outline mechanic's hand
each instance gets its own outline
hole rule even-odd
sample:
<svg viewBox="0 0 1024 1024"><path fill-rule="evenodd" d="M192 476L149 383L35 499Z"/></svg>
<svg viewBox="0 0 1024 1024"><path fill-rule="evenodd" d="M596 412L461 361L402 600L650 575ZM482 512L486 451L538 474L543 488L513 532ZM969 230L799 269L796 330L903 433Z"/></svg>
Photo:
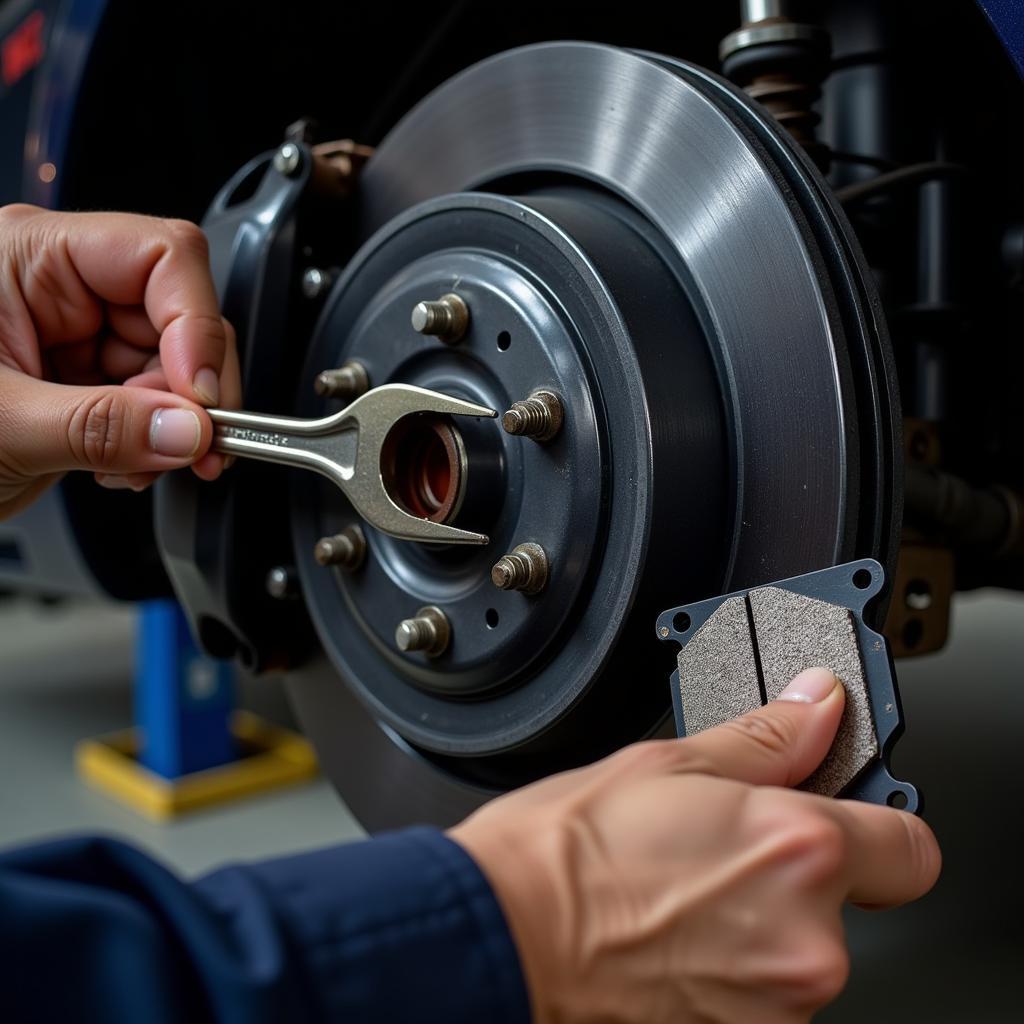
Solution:
<svg viewBox="0 0 1024 1024"><path fill-rule="evenodd" d="M550 778L489 803L450 833L482 867L503 907L519 951L538 1024L585 1022L784 1024L803 1022L841 992L849 972L840 911L844 901L884 908L920 897L935 883L941 858L933 833L921 820L899 810L786 790L811 774L828 751L844 707L844 690L827 670L813 669L799 675L779 699L742 718L687 739L645 742L628 748L592 766Z"/></svg>
<svg viewBox="0 0 1024 1024"><path fill-rule="evenodd" d="M214 479L223 469L224 457L209 452L213 425L201 407L240 403L240 381L232 328L221 318L209 268L205 237L193 223L122 214L64 214L16 204L0 209L0 519L22 509L67 470L90 469L104 486L142 489L167 470L189 465L204 479Z"/></svg>

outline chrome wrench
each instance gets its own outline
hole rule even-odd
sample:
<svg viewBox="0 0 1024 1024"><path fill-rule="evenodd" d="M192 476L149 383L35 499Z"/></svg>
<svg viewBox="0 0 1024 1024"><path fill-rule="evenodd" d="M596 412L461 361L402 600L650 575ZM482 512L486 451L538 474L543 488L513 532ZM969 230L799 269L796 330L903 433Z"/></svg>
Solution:
<svg viewBox="0 0 1024 1024"><path fill-rule="evenodd" d="M413 515L397 505L386 488L381 469L382 454L387 437L399 420L416 413L494 418L497 411L412 385L388 384L369 390L336 414L314 420L221 409L207 409L215 427L212 451L310 470L325 476L338 486L358 513L370 526L397 538L424 542L488 544L488 536Z"/></svg>

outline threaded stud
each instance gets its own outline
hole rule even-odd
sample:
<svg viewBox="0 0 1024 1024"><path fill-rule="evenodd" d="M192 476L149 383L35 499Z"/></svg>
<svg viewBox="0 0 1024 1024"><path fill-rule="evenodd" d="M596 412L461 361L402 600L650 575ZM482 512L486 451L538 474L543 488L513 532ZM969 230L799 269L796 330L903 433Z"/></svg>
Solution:
<svg viewBox="0 0 1024 1024"><path fill-rule="evenodd" d="M345 363L339 368L322 371L314 380L314 388L318 396L337 399L349 403L367 392L370 385L368 374L364 366L358 362L353 360Z"/></svg>
<svg viewBox="0 0 1024 1024"><path fill-rule="evenodd" d="M492 583L500 590L516 590L530 595L538 593L546 586L549 576L549 562L545 551L539 544L528 542L519 545L511 552L501 557L494 565L491 572Z"/></svg>
<svg viewBox="0 0 1024 1024"><path fill-rule="evenodd" d="M335 566L349 572L353 572L360 568L365 558L367 545L364 533L359 525L354 524L347 527L338 534L323 538L316 543L314 550L314 557L318 564L325 567Z"/></svg>
<svg viewBox="0 0 1024 1024"><path fill-rule="evenodd" d="M438 657L447 649L451 635L451 628L448 620L443 611L434 605L420 608L415 617L401 621L396 628L395 641L399 649L406 653L421 652L430 657Z"/></svg>
<svg viewBox="0 0 1024 1024"><path fill-rule="evenodd" d="M547 390L536 390L525 401L516 401L502 417L502 427L508 434L528 437L540 443L548 441L555 437L563 425L564 413L561 401L555 393Z"/></svg>
<svg viewBox="0 0 1024 1024"><path fill-rule="evenodd" d="M447 344L456 344L464 335L469 325L469 311L465 301L455 294L450 293L435 301L424 301L417 304L411 313L411 323L414 330L424 335L435 336Z"/></svg>

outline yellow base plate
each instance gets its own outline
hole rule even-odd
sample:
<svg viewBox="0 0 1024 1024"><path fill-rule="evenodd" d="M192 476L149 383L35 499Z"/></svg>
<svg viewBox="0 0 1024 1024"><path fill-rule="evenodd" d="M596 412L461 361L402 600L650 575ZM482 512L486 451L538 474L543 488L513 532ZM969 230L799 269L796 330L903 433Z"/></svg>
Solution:
<svg viewBox="0 0 1024 1024"><path fill-rule="evenodd" d="M292 732L273 725L249 712L237 711L232 714L231 731L247 755L236 761L169 780L149 770L138 761L139 738L137 730L132 729L80 742L75 749L76 770L84 780L152 820L164 821L186 812L306 780L318 773L316 756L309 742Z"/></svg>

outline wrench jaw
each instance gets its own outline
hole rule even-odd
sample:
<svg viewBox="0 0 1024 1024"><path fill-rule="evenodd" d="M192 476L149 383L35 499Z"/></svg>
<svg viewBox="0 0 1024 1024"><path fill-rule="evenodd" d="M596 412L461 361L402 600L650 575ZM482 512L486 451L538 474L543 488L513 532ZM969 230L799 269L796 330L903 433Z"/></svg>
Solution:
<svg viewBox="0 0 1024 1024"><path fill-rule="evenodd" d="M469 416L479 418L495 418L497 411L411 385L393 384L382 386L356 400L343 412L358 423L359 442L354 476L346 488L349 500L368 524L399 539L430 543L485 545L489 543L488 535L462 529L408 512L394 499L385 482L383 468L385 445L393 429L407 416L425 413L442 416Z"/></svg>
<svg viewBox="0 0 1024 1024"><path fill-rule="evenodd" d="M486 545L490 539L487 535L461 529L415 516L401 509L390 497L378 473L378 489L371 502L372 511L361 505L353 492L349 491L349 499L355 509L368 524L383 532L399 539L430 543Z"/></svg>

